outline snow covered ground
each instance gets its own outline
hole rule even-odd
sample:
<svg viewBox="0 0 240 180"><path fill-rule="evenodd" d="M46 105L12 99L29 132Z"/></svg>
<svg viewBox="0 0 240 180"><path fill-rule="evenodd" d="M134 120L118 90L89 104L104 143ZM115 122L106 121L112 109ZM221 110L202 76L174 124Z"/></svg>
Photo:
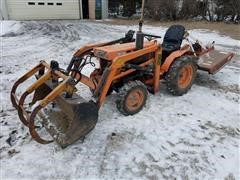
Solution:
<svg viewBox="0 0 240 180"><path fill-rule="evenodd" d="M153 179L229 179L240 179L240 155L239 151L240 135L240 78L240 56L239 52L240 46L240 41L208 30L191 30L190 33L205 43L215 40L217 49L235 52L234 61L212 77L204 72L199 72L195 83L189 93L180 97L174 97L168 94L164 84L161 84L160 92L155 95L149 95L146 107L138 114L126 117L120 114L115 107L116 94L109 96L100 110L98 122L95 129L86 137L84 143L78 142L62 150L57 144L41 145L32 140L27 129L20 122L16 111L10 103L10 89L14 82L24 73L43 59L50 60L58 60L64 69L68 64L74 51L86 43L117 39L123 36L128 29L137 29L137 26L115 26L85 21L27 21L23 22L1 21L1 56L0 75L1 79L0 90L1 101L0 121L1 125L0 138L1 145L0 149L1 171L0 179L12 180L19 179ZM143 31L154 34L164 36L167 27L157 27L145 26ZM91 95L86 87L80 85L79 93L89 99ZM91 70L90 66L86 71L87 75ZM21 87L19 94L27 87Z"/></svg>

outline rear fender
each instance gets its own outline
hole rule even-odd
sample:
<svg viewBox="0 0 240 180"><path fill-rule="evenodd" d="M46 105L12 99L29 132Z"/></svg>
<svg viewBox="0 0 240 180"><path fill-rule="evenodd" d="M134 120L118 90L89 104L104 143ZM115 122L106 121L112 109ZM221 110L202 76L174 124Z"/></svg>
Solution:
<svg viewBox="0 0 240 180"><path fill-rule="evenodd" d="M189 45L185 45L187 46L184 46L179 50L172 52L166 59L161 67L161 73L164 73L168 71L170 67L174 60L175 60L179 57L185 54L191 50L190 46Z"/></svg>

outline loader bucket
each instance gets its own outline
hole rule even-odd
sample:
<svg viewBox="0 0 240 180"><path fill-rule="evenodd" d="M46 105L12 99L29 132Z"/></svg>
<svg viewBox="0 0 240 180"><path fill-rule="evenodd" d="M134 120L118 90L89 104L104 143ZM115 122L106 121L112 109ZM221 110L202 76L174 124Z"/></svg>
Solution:
<svg viewBox="0 0 240 180"><path fill-rule="evenodd" d="M98 110L96 106L93 102L87 102L81 97L75 94L70 98L65 98L65 94L63 93L57 97L50 105L45 108L39 113L39 117L43 120L43 124L46 129L57 143L63 148L73 143L79 139L84 138L95 126L97 122L98 116Z"/></svg>
<svg viewBox="0 0 240 180"><path fill-rule="evenodd" d="M94 102L88 102L74 92L75 90L75 83L72 77L66 75L59 70L53 69L52 64L48 65L45 61L41 61L40 64L35 67L20 78L14 85L11 91L11 99L13 106L17 109L20 120L28 127L33 139L40 143L45 144L52 142L54 140L63 148L86 136L96 125L98 117L98 109ZM16 95L16 91L19 85L33 75L37 76L37 81L32 84L21 96L19 99ZM40 118L42 124L53 138L53 140L48 140L42 139L36 130L37 126L35 124L36 117ZM30 104L33 108L30 112L24 107L26 97L33 92L34 94L32 101ZM39 75L35 74L39 71ZM45 68L48 71L45 73Z"/></svg>

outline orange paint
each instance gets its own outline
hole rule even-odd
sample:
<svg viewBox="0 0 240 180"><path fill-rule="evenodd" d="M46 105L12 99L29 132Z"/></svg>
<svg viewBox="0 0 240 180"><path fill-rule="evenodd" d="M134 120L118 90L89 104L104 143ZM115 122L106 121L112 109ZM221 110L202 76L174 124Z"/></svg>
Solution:
<svg viewBox="0 0 240 180"><path fill-rule="evenodd" d="M173 62L176 58L180 57L186 53L190 51L190 46L188 45L183 46L180 50L178 50L173 52L167 57L165 61L161 67L161 71L163 72L167 72L169 69L169 68Z"/></svg>

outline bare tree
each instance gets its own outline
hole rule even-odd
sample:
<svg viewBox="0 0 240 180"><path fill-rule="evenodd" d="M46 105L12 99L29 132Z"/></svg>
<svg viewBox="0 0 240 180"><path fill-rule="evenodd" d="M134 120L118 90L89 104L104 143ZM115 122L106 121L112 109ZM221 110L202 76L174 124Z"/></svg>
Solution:
<svg viewBox="0 0 240 180"><path fill-rule="evenodd" d="M125 16L129 17L136 13L136 0L129 0L131 1L127 0L124 0L123 3L123 16Z"/></svg>
<svg viewBox="0 0 240 180"><path fill-rule="evenodd" d="M146 3L146 8L148 11L148 15L156 19L164 19L177 20L178 16L178 4L179 0L167 0L169 1L163 0L147 0Z"/></svg>
<svg viewBox="0 0 240 180"><path fill-rule="evenodd" d="M215 20L222 21L227 16L231 15L232 21L240 21L240 0L144 0L146 1L145 10L146 8L145 14L147 17L152 18L158 20L175 20L185 18L185 19L190 18L197 17L195 16L201 15L205 19L211 21ZM136 11L136 5L141 3L141 0L112 0L109 2L116 2L120 3L124 6L123 11L123 15L129 17L133 15Z"/></svg>
<svg viewBox="0 0 240 180"><path fill-rule="evenodd" d="M198 7L197 8L197 4L196 0L183 0L182 5L182 7L180 11L180 17L183 18L190 18L198 15L198 13L199 13L197 9Z"/></svg>

